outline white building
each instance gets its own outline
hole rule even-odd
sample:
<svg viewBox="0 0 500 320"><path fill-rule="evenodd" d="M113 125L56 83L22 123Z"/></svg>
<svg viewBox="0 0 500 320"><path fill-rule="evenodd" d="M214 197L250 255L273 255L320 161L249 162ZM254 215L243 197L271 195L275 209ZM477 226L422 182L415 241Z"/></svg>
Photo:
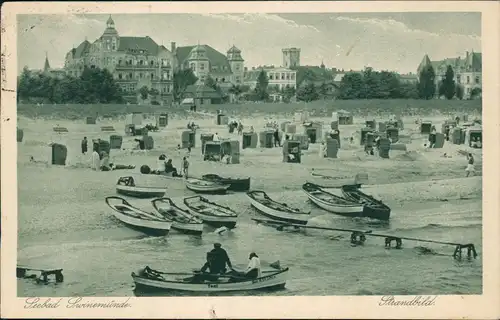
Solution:
<svg viewBox="0 0 500 320"><path fill-rule="evenodd" d="M288 87L296 89L297 84L296 71L286 68L281 67L277 68L257 68L247 71L244 78L244 84L249 86L251 90L256 87L259 75L263 71L265 72L268 80L268 87L269 91L273 91L278 92L283 90Z"/></svg>

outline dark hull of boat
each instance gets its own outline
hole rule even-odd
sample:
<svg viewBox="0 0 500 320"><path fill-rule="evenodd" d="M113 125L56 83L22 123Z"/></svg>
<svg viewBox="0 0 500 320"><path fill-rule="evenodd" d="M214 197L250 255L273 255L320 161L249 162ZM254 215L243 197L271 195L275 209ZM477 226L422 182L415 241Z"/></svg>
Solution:
<svg viewBox="0 0 500 320"><path fill-rule="evenodd" d="M166 236L169 234L169 230L159 229L150 228L138 226L124 222L120 220L121 223L132 229L140 232L145 234L149 236L156 236L154 237Z"/></svg>
<svg viewBox="0 0 500 320"><path fill-rule="evenodd" d="M135 283L135 287L133 293L137 296L148 296L152 293L160 294L162 292L170 292L178 294L183 294L191 296L197 293L192 291L187 291L179 289L165 289L152 287L147 285L143 285L139 283ZM264 288L253 289L250 291L265 292L270 292L280 290L284 290L286 286L286 283L280 284ZM220 295L224 295L232 291L224 291L219 293ZM217 292L212 292L211 295L217 294ZM236 290L232 292L237 292L240 290ZM203 292L199 294L204 294Z"/></svg>
<svg viewBox="0 0 500 320"><path fill-rule="evenodd" d="M149 192L137 191L129 190L125 190L118 188L116 190L118 194L119 194L132 197L145 199L163 197L165 194L165 192L155 192L153 191Z"/></svg>
<svg viewBox="0 0 500 320"><path fill-rule="evenodd" d="M225 227L229 229L234 229L237 223L236 221L232 222L213 221L210 221L204 220L204 223L212 227L216 228Z"/></svg>
<svg viewBox="0 0 500 320"><path fill-rule="evenodd" d="M291 218L278 217L274 215L269 214L261 210L260 210L254 206L253 206L256 210L258 212L262 215L269 218L273 220L286 222L296 224L306 225L308 221L298 220Z"/></svg>
<svg viewBox="0 0 500 320"><path fill-rule="evenodd" d="M193 230L176 226L172 225L171 229L172 229L180 233L182 233L188 235L202 235L203 233L203 231L195 230Z"/></svg>
<svg viewBox="0 0 500 320"><path fill-rule="evenodd" d="M365 203L364 206L362 216L380 220L390 220L391 209L381 201L374 198L364 193L355 187L358 186L348 186L346 187L342 187L342 192L345 198L354 201L360 202L363 200L370 203Z"/></svg>
<svg viewBox="0 0 500 320"><path fill-rule="evenodd" d="M250 178L240 179L225 178L218 176L208 174L210 175L204 175L202 176L203 180L215 182L222 184L229 185L229 186L228 190L236 192L245 192L250 190Z"/></svg>

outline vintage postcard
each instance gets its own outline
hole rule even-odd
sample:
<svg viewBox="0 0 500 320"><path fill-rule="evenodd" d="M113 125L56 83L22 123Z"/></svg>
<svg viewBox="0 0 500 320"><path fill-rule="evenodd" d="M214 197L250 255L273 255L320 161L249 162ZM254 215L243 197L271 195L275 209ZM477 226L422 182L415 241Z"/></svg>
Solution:
<svg viewBox="0 0 500 320"><path fill-rule="evenodd" d="M151 2L46 2L7 3L2 6L1 141L2 150L1 311L4 318L266 318L333 318L494 319L500 317L499 208L499 70L499 2L401 2Z"/></svg>

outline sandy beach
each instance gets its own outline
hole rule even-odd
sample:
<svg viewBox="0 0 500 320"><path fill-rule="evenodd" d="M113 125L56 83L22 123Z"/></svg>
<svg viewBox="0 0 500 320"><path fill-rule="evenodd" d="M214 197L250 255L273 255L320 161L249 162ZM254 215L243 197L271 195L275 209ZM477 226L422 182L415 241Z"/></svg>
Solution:
<svg viewBox="0 0 500 320"><path fill-rule="evenodd" d="M196 145L189 156L191 176L198 177L210 173L226 176L246 176L251 178L251 189L265 191L274 198L311 212L314 217L311 223L379 230L422 238L473 243L481 254L482 159L481 150L446 142L442 149L429 149L423 146L428 137L419 133L414 117L404 117L405 130L400 132L408 151L390 151L390 159L366 155L359 143L359 131L364 124L365 118L355 117L353 125L340 126L342 145L337 159L325 159L318 156L320 144L311 144L308 150L303 151L302 164L282 163L282 148L241 149L241 135L229 133L227 126L217 125L213 114L196 114L189 117L171 115L167 128L148 134L154 138L154 149L146 151L133 150L135 137L124 137L122 150L111 150L111 163L136 165L136 169L99 172L90 170L90 155L80 155L80 142L83 137L108 140L111 134L124 135L124 120L99 120L96 125L86 125L83 119L77 121L18 118L18 127L24 130L24 141L18 144L19 225L18 260L24 264L62 265L67 272L66 288L40 287L19 282L19 295L132 295L130 272L146 264L171 269L186 268L186 258L194 268L199 267L213 241L221 241L235 260L244 263L249 251L255 249L268 262L279 259L284 264L291 266L291 283L284 295L359 294L410 294L481 293L481 259L462 264L454 263L451 257L432 256L421 260L411 248L422 244L412 243L399 253L387 250L375 242L362 249L350 248L347 240L331 241L332 232L310 232L306 235L283 233L254 223L250 218L258 215L250 206L244 193L209 197L240 212L238 227L225 235L212 234L210 230L200 239L171 234L165 239L146 238L135 231L129 230L112 217L103 197L115 194L115 183L120 176L133 175L141 185L167 186L167 194L180 204L182 197L195 194L186 189L183 181L139 174L139 166L146 164L155 169L158 155L166 154L178 169L186 150L176 150L189 120L199 125L196 135ZM301 190L302 184L307 181L329 186L352 182L356 173L368 173L369 182L362 190L385 202L392 207L391 222L384 224L365 219L351 219L334 215L313 206ZM240 164L229 165L217 162L202 161L200 134L216 132L223 138L239 139L240 143ZM51 142L65 144L68 149L67 166L50 166ZM253 126L256 132L262 131L267 121L291 121L290 117L253 116L240 119L245 127ZM475 159L476 176L465 178L466 159L459 150L473 153ZM412 277L413 287L404 281L390 281L389 277L402 278L418 271L422 275ZM97 263L101 274L92 280L84 272ZM322 273L328 280L308 281L312 267L315 274ZM151 209L149 200L129 200L143 209ZM432 249L451 255L453 248L433 244ZM439 129L446 117L426 117ZM310 118L324 123L324 132L330 127L330 118ZM54 126L67 127L68 133L53 133ZM100 127L113 125L117 132L101 132ZM369 267L375 263L382 264L384 272L374 271ZM345 279L334 277L354 269ZM355 139L352 145L348 140L352 135ZM457 277L456 283L446 280ZM31 155L37 162L29 162ZM313 172L330 178L315 176ZM296 252L297 245L304 247ZM446 152L451 158L442 157Z"/></svg>

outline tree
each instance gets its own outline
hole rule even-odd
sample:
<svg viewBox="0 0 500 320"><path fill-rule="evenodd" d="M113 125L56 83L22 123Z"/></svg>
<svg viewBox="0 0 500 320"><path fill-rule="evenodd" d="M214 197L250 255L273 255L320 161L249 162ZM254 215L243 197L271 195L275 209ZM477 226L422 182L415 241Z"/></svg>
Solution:
<svg viewBox="0 0 500 320"><path fill-rule="evenodd" d="M149 94L149 88L146 86L144 86L139 89L139 93L141 97L142 100L146 100L148 98Z"/></svg>
<svg viewBox="0 0 500 320"><path fill-rule="evenodd" d="M256 88L255 89L256 98L260 101L264 101L268 99L269 95L267 90L269 81L266 73L263 69L259 74L257 80Z"/></svg>
<svg viewBox="0 0 500 320"><path fill-rule="evenodd" d="M451 66L449 64L446 71L445 76L445 77L440 83L438 92L439 96L445 96L447 100L451 100L455 95L456 91L456 87L454 77L454 72Z"/></svg>
<svg viewBox="0 0 500 320"><path fill-rule="evenodd" d="M474 99L481 95L482 93L482 89L478 87L476 87L472 89L470 95L470 99Z"/></svg>
<svg viewBox="0 0 500 320"><path fill-rule="evenodd" d="M234 85L229 89L229 93L230 93L234 95L236 100L239 100L240 95L243 93L242 87L238 85Z"/></svg>
<svg viewBox="0 0 500 320"><path fill-rule="evenodd" d="M207 76L204 81L204 85L213 89L216 90L218 86L216 82L211 76Z"/></svg>
<svg viewBox="0 0 500 320"><path fill-rule="evenodd" d="M296 91L294 87L290 87L289 85L285 85L287 86L282 90L283 100L285 102L290 102L292 97L294 97L296 93Z"/></svg>
<svg viewBox="0 0 500 320"><path fill-rule="evenodd" d="M339 89L339 93L338 97L341 99L358 99L363 96L362 92L363 88L363 75L358 73L350 72L345 74L340 83Z"/></svg>
<svg viewBox="0 0 500 320"><path fill-rule="evenodd" d="M316 88L312 82L308 82L297 90L297 100L302 101L308 102L316 100L319 98L319 94L316 90Z"/></svg>
<svg viewBox="0 0 500 320"><path fill-rule="evenodd" d="M192 69L183 69L185 70L180 70L174 73L173 78L173 95L174 101L179 102L184 98L184 94L186 89L189 85L195 84L198 79L193 73Z"/></svg>
<svg viewBox="0 0 500 320"><path fill-rule="evenodd" d="M434 97L436 88L435 85L435 73L433 68L430 64L422 69L419 75L419 81L417 85L418 92L421 99L426 99L428 100Z"/></svg>

